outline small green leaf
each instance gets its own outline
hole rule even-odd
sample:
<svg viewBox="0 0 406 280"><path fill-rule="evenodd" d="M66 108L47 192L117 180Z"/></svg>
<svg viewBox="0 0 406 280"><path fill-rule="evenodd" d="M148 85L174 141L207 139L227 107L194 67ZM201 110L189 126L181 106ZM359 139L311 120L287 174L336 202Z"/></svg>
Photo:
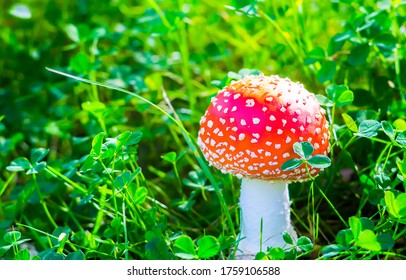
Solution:
<svg viewBox="0 0 406 280"><path fill-rule="evenodd" d="M230 248L236 244L236 241L234 237L232 236L225 236L222 234L219 235L218 240L220 244L220 250L224 250L225 249Z"/></svg>
<svg viewBox="0 0 406 280"><path fill-rule="evenodd" d="M83 110L88 112L90 113L97 118L102 117L102 113L105 111L106 107L107 106L103 103L98 101L89 102L88 100L88 102L84 102L81 104ZM100 132L103 133L105 132Z"/></svg>
<svg viewBox="0 0 406 280"><path fill-rule="evenodd" d="M269 260L268 255L264 252L258 252L255 256L254 260Z"/></svg>
<svg viewBox="0 0 406 280"><path fill-rule="evenodd" d="M344 31L346 32L336 34L332 39L333 40L336 42L343 42L349 39L350 39L355 36L355 32L352 30L351 30ZM347 1L347 3L350 3L350 1ZM344 2L346 1L341 1Z"/></svg>
<svg viewBox="0 0 406 280"><path fill-rule="evenodd" d="M310 65L323 60L327 57L326 56L324 51L322 47L317 46L307 54L307 56L304 61L305 66L306 65Z"/></svg>
<svg viewBox="0 0 406 280"><path fill-rule="evenodd" d="M355 243L358 246L364 249L371 251L380 251L382 248L379 242L378 241L377 237L374 232L368 229L367 230L361 231Z"/></svg>
<svg viewBox="0 0 406 280"><path fill-rule="evenodd" d="M124 187L129 185L135 178L139 173L140 171L140 169L138 169L138 172L131 173L129 170L127 170L123 173L116 177L114 181L114 185L117 189L121 189Z"/></svg>
<svg viewBox="0 0 406 280"><path fill-rule="evenodd" d="M406 146L406 131L402 131L402 132L398 134L396 138L396 142L403 146Z"/></svg>
<svg viewBox="0 0 406 280"><path fill-rule="evenodd" d="M110 225L112 229L118 232L122 232L123 227L122 222L122 221L121 217L116 217L111 221Z"/></svg>
<svg viewBox="0 0 406 280"><path fill-rule="evenodd" d="M35 174L39 173L43 170L44 170L47 165L47 163L43 161L43 162L36 163L32 168L28 169L26 173L27 175L31 174Z"/></svg>
<svg viewBox="0 0 406 280"><path fill-rule="evenodd" d="M377 240L381 246L382 251L383 250L387 250L392 249L395 243L394 239L389 234L385 233L377 236Z"/></svg>
<svg viewBox="0 0 406 280"><path fill-rule="evenodd" d="M315 155L311 157L306 161L313 167L316 168L326 168L330 166L331 165L331 161L329 157L322 155Z"/></svg>
<svg viewBox="0 0 406 280"><path fill-rule="evenodd" d="M87 231L79 231L74 233L73 234L71 237L71 241L75 242L77 245L89 247L89 248L94 249L99 245L96 241L95 236L91 235L93 234Z"/></svg>
<svg viewBox="0 0 406 280"><path fill-rule="evenodd" d="M85 256L83 252L81 250L77 250L77 251L70 253L66 256L66 260L85 260Z"/></svg>
<svg viewBox="0 0 406 280"><path fill-rule="evenodd" d="M403 119L399 118L397 119L393 122L393 126L398 130L403 132L401 133L404 133L406 139L406 121Z"/></svg>
<svg viewBox="0 0 406 280"><path fill-rule="evenodd" d="M288 244L289 244L293 245L294 243L294 242L292 238L289 234L288 232L283 232L282 236L284 241Z"/></svg>
<svg viewBox="0 0 406 280"><path fill-rule="evenodd" d="M362 229L362 225L360 219L354 216L353 216L349 218L349 224L355 240L357 240L360 233Z"/></svg>
<svg viewBox="0 0 406 280"><path fill-rule="evenodd" d="M238 80L242 78L244 77L238 73L231 71L230 70L227 74L227 76L231 79Z"/></svg>
<svg viewBox="0 0 406 280"><path fill-rule="evenodd" d="M41 148L31 149L31 155L30 160L31 158L31 163L36 163L40 161L48 154L49 150L50 149Z"/></svg>
<svg viewBox="0 0 406 280"><path fill-rule="evenodd" d="M21 237L21 233L18 231L10 231L5 234L3 238L6 243L9 244L16 244L16 243Z"/></svg>
<svg viewBox="0 0 406 280"><path fill-rule="evenodd" d="M133 198L133 202L135 205L139 205L145 202L146 199L148 194L148 189L144 187L138 187Z"/></svg>
<svg viewBox="0 0 406 280"><path fill-rule="evenodd" d="M390 186L391 182L390 176L389 178L385 173L381 172L379 174L375 175L374 174L374 179L382 189L386 189L385 188Z"/></svg>
<svg viewBox="0 0 406 280"><path fill-rule="evenodd" d="M371 190L375 188L375 183L373 179L369 176L365 174L361 174L359 180L361 184L361 186L367 190Z"/></svg>
<svg viewBox="0 0 406 280"><path fill-rule="evenodd" d="M362 123L363 121L370 120L375 120L379 118L379 114L377 111L371 110L365 109L367 110L361 110L357 111L356 115L356 119L357 123ZM380 124L378 121L378 128L380 128Z"/></svg>
<svg viewBox="0 0 406 280"><path fill-rule="evenodd" d="M282 171L286 171L293 170L297 168L301 165L303 164L304 160L296 158L293 158L283 163L281 167Z"/></svg>
<svg viewBox="0 0 406 280"><path fill-rule="evenodd" d="M358 66L366 63L366 61L369 55L370 48L368 44L365 44L357 46L353 49L352 49L347 61L351 66Z"/></svg>
<svg viewBox="0 0 406 280"><path fill-rule="evenodd" d="M26 157L19 157L11 162L9 166L6 167L6 171L7 170L11 172L17 172L26 170L30 168L31 168L31 164Z"/></svg>
<svg viewBox="0 0 406 280"><path fill-rule="evenodd" d="M126 143L125 146L135 145L139 143L142 137L142 132L138 131L134 131L136 132L132 132L130 137Z"/></svg>
<svg viewBox="0 0 406 280"><path fill-rule="evenodd" d="M406 193L402 193L398 195L397 195L395 200L394 202L394 206L397 212L398 216L402 218L406 217Z"/></svg>
<svg viewBox="0 0 406 280"><path fill-rule="evenodd" d="M12 245L3 245L5 246L1 246L0 249L0 257L2 257L5 252L7 252L11 247L12 249Z"/></svg>
<svg viewBox="0 0 406 280"><path fill-rule="evenodd" d="M187 259L191 260L192 259L196 259L197 257L193 241L192 240L189 236L182 236L177 239L176 239L174 243L173 248L175 255L182 259Z"/></svg>
<svg viewBox="0 0 406 280"><path fill-rule="evenodd" d="M65 31L69 38L76 43L80 42L79 30L78 29L75 25L71 24L67 24L65 28Z"/></svg>
<svg viewBox="0 0 406 280"><path fill-rule="evenodd" d="M391 54L392 55L393 55L392 51L396 48L397 39L391 34L385 33L387 34L381 34L375 37L373 41L374 44L376 45L386 58L389 58ZM384 1L379 1L382 2L386 2ZM389 4L390 8L391 4Z"/></svg>
<svg viewBox="0 0 406 280"><path fill-rule="evenodd" d="M69 62L69 66L74 72L81 73L86 73L90 71L91 69L91 65L88 56L84 53L78 53L72 57Z"/></svg>
<svg viewBox="0 0 406 280"><path fill-rule="evenodd" d="M173 164L174 163L176 163L177 157L177 156L176 152L172 151L173 152L170 152L162 156L161 156L164 160Z"/></svg>
<svg viewBox="0 0 406 280"><path fill-rule="evenodd" d="M94 156L89 155L84 157L83 165L81 167L81 171L85 171L84 172L91 170L101 170L102 168L101 164L92 157Z"/></svg>
<svg viewBox="0 0 406 280"><path fill-rule="evenodd" d="M220 250L220 244L217 239L213 236L206 235L201 238L197 243L198 247L198 253L197 253L200 259L206 259L214 256L218 254Z"/></svg>
<svg viewBox="0 0 406 280"><path fill-rule="evenodd" d="M318 102L321 106L330 107L332 107L334 104L332 100L331 100L327 97L323 95L319 94L315 95L315 96Z"/></svg>
<svg viewBox="0 0 406 280"><path fill-rule="evenodd" d="M314 150L313 146L308 142L297 142L293 144L293 149L295 153L299 155L302 159L308 159L312 154Z"/></svg>
<svg viewBox="0 0 406 280"><path fill-rule="evenodd" d="M397 166L400 172L405 179L406 177L406 160L400 160L400 158L397 158L396 161Z"/></svg>
<svg viewBox="0 0 406 280"><path fill-rule="evenodd" d="M336 238L337 243L343 246L348 247L351 245L351 241L355 238L354 237L353 233L351 229L343 229L345 230L341 230L337 233Z"/></svg>
<svg viewBox="0 0 406 280"><path fill-rule="evenodd" d="M347 249L344 246L340 245L332 244L334 245L329 245L323 248L321 254L322 252L322 257L327 258L325 259L331 258L338 255L343 251Z"/></svg>
<svg viewBox="0 0 406 280"><path fill-rule="evenodd" d="M53 236L58 238L57 239L53 238L52 237L51 241L55 246L57 245L64 244L69 237L69 235L71 231L71 229L66 227L57 227L52 233Z"/></svg>
<svg viewBox="0 0 406 280"><path fill-rule="evenodd" d="M354 99L354 95L352 91L350 91L346 85L343 85L331 84L327 86L325 90L327 95L337 107L341 107L352 103Z"/></svg>
<svg viewBox="0 0 406 280"><path fill-rule="evenodd" d="M381 189L374 189L368 192L368 200L371 204L376 205L380 204L382 198L383 200L384 196L384 191Z"/></svg>
<svg viewBox="0 0 406 280"><path fill-rule="evenodd" d="M337 62L328 60L324 62L319 70L316 75L316 80L322 84L333 79L335 72L336 72Z"/></svg>
<svg viewBox="0 0 406 280"><path fill-rule="evenodd" d="M113 255L117 248L113 243L102 243L102 244L98 249L98 251L107 256L112 255Z"/></svg>
<svg viewBox="0 0 406 280"><path fill-rule="evenodd" d="M386 191L384 197L385 203L388 209L389 214L396 218L400 218L397 212L397 210L395 204L395 195L394 193L390 191Z"/></svg>
<svg viewBox="0 0 406 280"><path fill-rule="evenodd" d="M102 148L103 139L105 134L104 132L100 132L93 138L92 143L92 148L91 155L94 156L100 156Z"/></svg>
<svg viewBox="0 0 406 280"><path fill-rule="evenodd" d="M128 141L130 140L131 136L132 133L129 131L125 131L116 137L117 140L116 143L115 151L117 152L118 151L124 146L125 146Z"/></svg>
<svg viewBox="0 0 406 280"><path fill-rule="evenodd" d="M312 242L311 239L305 236L300 236L296 244L298 247L300 249L305 252L311 251L313 248L314 247Z"/></svg>
<svg viewBox="0 0 406 280"><path fill-rule="evenodd" d="M243 68L239 70L238 73L241 77L243 77L251 75L261 75L262 73L261 71L256 69Z"/></svg>
<svg viewBox="0 0 406 280"><path fill-rule="evenodd" d="M368 229L372 231L373 231L375 227L373 222L370 218L364 217L359 218L360 221L362 226L362 230L364 230Z"/></svg>
<svg viewBox="0 0 406 280"><path fill-rule="evenodd" d="M356 29L357 32L360 32L366 30L370 28L374 25L375 21L374 19L370 20L371 19L368 19L364 21L359 24L358 25ZM379 2L381 2L380 0Z"/></svg>
<svg viewBox="0 0 406 280"><path fill-rule="evenodd" d="M79 200L78 205L84 205L89 203L94 197L94 195L92 194L88 194L90 195L87 195L83 197Z"/></svg>
<svg viewBox="0 0 406 280"><path fill-rule="evenodd" d="M343 113L342 116L347 127L352 131L356 133L358 132L358 128L356 123L351 116L345 113Z"/></svg>
<svg viewBox="0 0 406 280"><path fill-rule="evenodd" d="M391 124L390 124L386 121L381 121L381 126L384 132L389 138L393 140L394 138L394 130Z"/></svg>
<svg viewBox="0 0 406 280"><path fill-rule="evenodd" d="M270 260L283 260L285 257L285 253L283 249L278 247L274 247L269 249L268 255Z"/></svg>
<svg viewBox="0 0 406 280"><path fill-rule="evenodd" d="M351 38L353 32L355 31L350 30L344 33L339 33L330 38L327 49L327 53L330 57L331 56L341 50L343 46L346 43L344 42L350 38Z"/></svg>
<svg viewBox="0 0 406 280"><path fill-rule="evenodd" d="M51 249L46 251L40 252L44 254L41 255L42 260L64 260L64 256L61 254L57 253Z"/></svg>
<svg viewBox="0 0 406 280"><path fill-rule="evenodd" d="M333 103L338 103L338 100L342 94L346 91L348 91L348 87L344 85L331 84L326 87L325 91L327 95L327 97L331 99Z"/></svg>
<svg viewBox="0 0 406 280"><path fill-rule="evenodd" d="M293 248L287 251L285 251L285 259L288 260L296 260L298 255L297 249L294 246Z"/></svg>
<svg viewBox="0 0 406 280"><path fill-rule="evenodd" d="M352 103L354 100L354 95L352 91L348 90L342 92L338 97L336 101L336 105L337 107L341 107Z"/></svg>
<svg viewBox="0 0 406 280"><path fill-rule="evenodd" d="M377 132L381 125L378 121L374 120L365 120L363 121L362 121L358 128L359 132L355 134L355 135L368 138L371 138L377 135Z"/></svg>
<svg viewBox="0 0 406 280"><path fill-rule="evenodd" d="M115 152L116 150L115 145L113 146L109 146L107 150L104 150L105 145L102 145L102 151L101 155L98 158L102 160L105 159L114 157Z"/></svg>
<svg viewBox="0 0 406 280"><path fill-rule="evenodd" d="M28 250L27 249L23 249L23 250L18 251L16 255L14 256L14 260L30 260L30 254Z"/></svg>

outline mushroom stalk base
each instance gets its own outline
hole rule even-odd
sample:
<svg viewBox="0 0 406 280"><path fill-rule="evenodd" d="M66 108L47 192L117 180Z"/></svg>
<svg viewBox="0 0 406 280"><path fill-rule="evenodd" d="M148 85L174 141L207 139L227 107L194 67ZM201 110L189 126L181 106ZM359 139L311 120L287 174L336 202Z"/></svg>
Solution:
<svg viewBox="0 0 406 280"><path fill-rule="evenodd" d="M253 179L243 178L242 181L240 199L241 218L240 225L240 240L236 254L237 259L253 259L258 252L266 252L268 247L277 247L286 248L286 243L283 239L282 235L286 230L295 240L296 234L291 224L290 215L290 202L288 188L288 183L281 181L269 182L257 179Z"/></svg>

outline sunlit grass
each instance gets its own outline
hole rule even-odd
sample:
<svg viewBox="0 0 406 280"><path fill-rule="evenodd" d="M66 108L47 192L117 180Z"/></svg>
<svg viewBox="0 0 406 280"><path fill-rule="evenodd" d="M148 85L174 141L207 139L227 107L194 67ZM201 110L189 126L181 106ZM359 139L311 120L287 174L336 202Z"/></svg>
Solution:
<svg viewBox="0 0 406 280"><path fill-rule="evenodd" d="M290 184L293 222L303 244L296 244L297 251L274 248L260 253L256 258L273 259L405 259L405 144L406 117L404 65L406 60L404 29L405 6L402 2L348 1L170 1L145 0L136 5L126 1L118 1L105 6L96 1L81 3L43 0L41 5L34 5L29 1L19 1L25 8L17 13L13 3L0 5L0 34L3 46L0 52L0 257L6 259L233 259L239 231L239 180L209 167L196 144L199 122L213 96L224 86L248 73L276 74L303 83L306 88L317 95L329 121L331 137L330 166L317 177L307 182ZM29 253L23 244L33 248Z"/></svg>

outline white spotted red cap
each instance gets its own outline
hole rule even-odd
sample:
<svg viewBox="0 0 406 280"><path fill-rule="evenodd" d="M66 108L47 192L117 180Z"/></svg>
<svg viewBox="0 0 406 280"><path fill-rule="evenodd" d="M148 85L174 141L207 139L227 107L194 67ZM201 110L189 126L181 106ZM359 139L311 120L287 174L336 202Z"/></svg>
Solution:
<svg viewBox="0 0 406 280"><path fill-rule="evenodd" d="M327 155L329 148L329 129L324 113L314 95L305 89L302 84L278 76L250 75L232 83L218 92L217 96L213 98L207 110L200 123L201 127L198 136L198 143L205 157L211 164L225 173L230 173L240 177L255 178L265 180L299 181L309 179L305 168L300 168L288 171L281 170L281 165L292 157L297 157L293 150L293 143L298 142L309 142L313 145L315 154ZM309 165L309 172L315 176L320 170Z"/></svg>

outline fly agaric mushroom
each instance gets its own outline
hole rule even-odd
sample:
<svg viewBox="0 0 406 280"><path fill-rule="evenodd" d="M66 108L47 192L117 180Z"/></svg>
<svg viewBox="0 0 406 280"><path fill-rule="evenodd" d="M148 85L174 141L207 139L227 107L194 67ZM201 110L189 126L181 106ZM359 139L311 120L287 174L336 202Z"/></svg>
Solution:
<svg viewBox="0 0 406 280"><path fill-rule="evenodd" d="M217 96L212 98L211 103L200 122L201 127L198 134L198 143L205 157L209 163L219 169L224 173L230 173L242 179L240 198L241 219L240 224L240 234L241 240L238 245L237 258L244 259L253 257L256 253L269 247L284 247L283 232L289 232L292 237L296 235L290 221L290 202L288 188L288 182L309 180L308 171L314 177L321 169L309 166L307 170L303 167L288 171L280 169L283 163L295 156L293 148L293 143L306 141L312 144L315 153L327 155L329 148L329 136L328 123L321 108L314 95L306 90L302 84L293 82L287 78L282 78L278 76L250 75L232 83L218 92Z"/></svg>

